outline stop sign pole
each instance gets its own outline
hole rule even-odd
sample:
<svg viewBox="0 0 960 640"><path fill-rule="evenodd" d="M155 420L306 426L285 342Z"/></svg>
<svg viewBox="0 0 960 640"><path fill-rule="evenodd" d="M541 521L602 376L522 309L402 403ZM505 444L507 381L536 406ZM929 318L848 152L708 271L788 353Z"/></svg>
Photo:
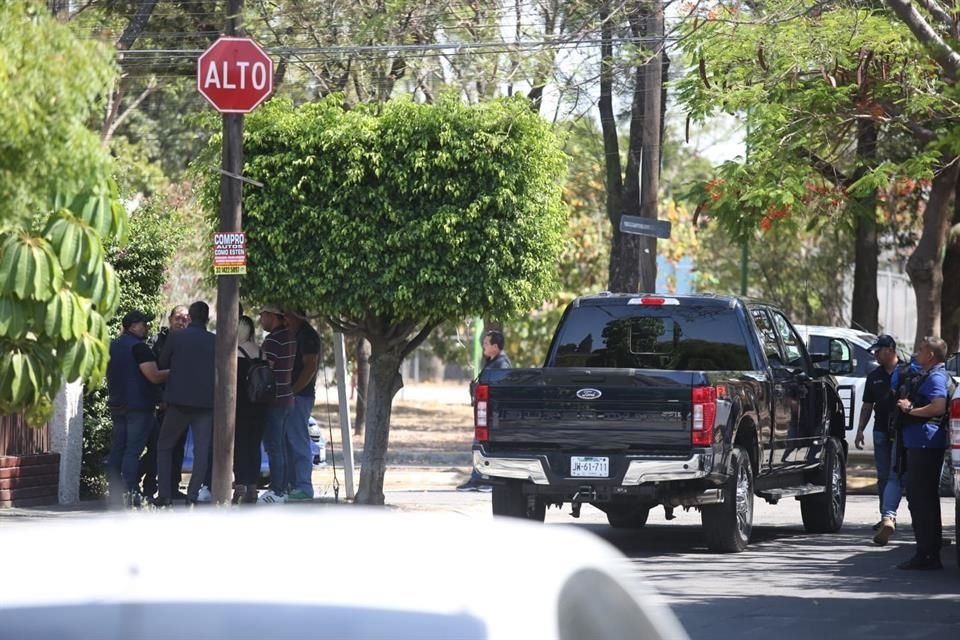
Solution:
<svg viewBox="0 0 960 640"><path fill-rule="evenodd" d="M225 37L218 40L198 58L197 77L198 89L223 115L223 136L219 228L220 232L241 232L242 226L243 114L253 110L272 93L273 68L270 59L252 40L235 37L240 27L242 0L227 0ZM213 502L227 505L231 498L237 386L237 354L239 311L239 275L222 274L217 276L217 302L212 489Z"/></svg>

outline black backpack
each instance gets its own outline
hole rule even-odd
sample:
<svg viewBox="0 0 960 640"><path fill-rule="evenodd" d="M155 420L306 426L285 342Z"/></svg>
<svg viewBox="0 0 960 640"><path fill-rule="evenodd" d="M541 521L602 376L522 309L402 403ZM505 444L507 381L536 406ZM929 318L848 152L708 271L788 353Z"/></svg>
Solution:
<svg viewBox="0 0 960 640"><path fill-rule="evenodd" d="M258 354L258 358L251 358L241 346L239 350L249 361L245 375L240 382L238 393L244 393L248 402L254 404L269 403L276 399L276 393L277 387L275 375L268 361L264 359Z"/></svg>
<svg viewBox="0 0 960 640"><path fill-rule="evenodd" d="M947 432L949 441L950 425L950 405L953 397L957 389L957 384L952 375L947 370L946 374L947 378L947 401L946 410L941 420L941 428Z"/></svg>
<svg viewBox="0 0 960 640"><path fill-rule="evenodd" d="M957 388L957 384L948 371L945 373L947 382L946 385L947 392L946 401L946 411L940 419L940 427L949 433L950 423L950 403ZM929 376L929 371L916 377L916 383L912 387L910 394L912 400L912 395Z"/></svg>

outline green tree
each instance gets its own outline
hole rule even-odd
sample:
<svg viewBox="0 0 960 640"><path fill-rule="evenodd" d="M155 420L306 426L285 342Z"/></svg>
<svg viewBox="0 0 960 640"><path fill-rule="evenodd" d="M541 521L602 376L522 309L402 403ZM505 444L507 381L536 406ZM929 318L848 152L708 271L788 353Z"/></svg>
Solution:
<svg viewBox="0 0 960 640"><path fill-rule="evenodd" d="M538 306L555 285L555 269L564 225L560 189L565 163L552 129L521 99L497 100L470 108L451 95L430 106L402 100L344 110L339 95L297 108L285 100L273 100L247 119L244 175L263 183L263 188L249 188L245 194L245 228L248 234L248 274L241 280L246 299L300 305L346 333L365 337L371 344L368 410L358 502L382 504L392 398L402 385L398 365L442 322L467 315L508 317ZM216 210L219 179L201 171L203 201L211 212ZM210 154L216 154L219 142L215 137Z"/></svg>
<svg viewBox="0 0 960 640"><path fill-rule="evenodd" d="M110 159L95 133L84 125L101 106L100 99L114 74L109 50L77 36L70 27L53 20L40 3L20 1L0 6L0 129L5 133L0 152L0 413L23 412L29 421L40 424L50 416L53 398L64 380L89 379L96 385L104 374L107 361L107 321L116 309L119 291L114 269L105 259L103 241L123 241L128 220L109 179Z"/></svg>
<svg viewBox="0 0 960 640"><path fill-rule="evenodd" d="M942 117L953 109L937 79L935 65L904 28L879 7L841 3L824 8L809 2L810 11L800 11L792 0L775 0L757 5L718 5L684 26L684 50L695 66L678 84L678 98L695 120L722 111L744 114L748 120L747 143L751 152L745 162L728 162L718 168L715 179L701 185L701 209L721 224L736 241L751 242L772 226L786 227L802 235L839 224L854 229L855 263L852 322L870 329L877 330L876 274L881 232L891 228L878 205L881 191L898 179L932 178L941 150L918 130L938 138L937 128L944 132Z"/></svg>
<svg viewBox="0 0 960 640"><path fill-rule="evenodd" d="M960 168L960 140L957 135L957 116L940 113L942 127L949 127L950 134L941 138L941 160L938 174L932 185L923 218L923 232L907 264L907 270L914 285L920 313L916 337L917 342L925 335L942 335L955 350L960 348L960 287L956 287L956 278L960 272L960 199L955 194L960 191ZM919 43L938 65L940 78L950 88L945 92L953 101L957 101L960 78L960 49L958 37L958 13L956 4L945 6L937 0L913 3L908 0L886 0L896 17L907 27ZM952 212L949 205L952 197L955 203ZM926 129L919 132L926 137ZM941 327L941 304L943 315Z"/></svg>

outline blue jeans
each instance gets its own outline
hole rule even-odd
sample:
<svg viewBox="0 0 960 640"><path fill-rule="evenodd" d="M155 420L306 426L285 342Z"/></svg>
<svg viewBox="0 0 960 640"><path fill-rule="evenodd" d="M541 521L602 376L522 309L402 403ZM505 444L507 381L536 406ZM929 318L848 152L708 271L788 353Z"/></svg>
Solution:
<svg viewBox="0 0 960 640"><path fill-rule="evenodd" d="M892 469L892 465L896 444L890 440L888 434L874 431L873 435L874 445L874 455L877 473L877 482L881 517L896 517L898 508L902 497L902 488L901 479Z"/></svg>
<svg viewBox="0 0 960 640"><path fill-rule="evenodd" d="M111 493L115 495L136 490L139 485L139 459L155 423L154 411L136 410L127 410L116 408L111 408L112 429L111 446L107 467Z"/></svg>
<svg viewBox="0 0 960 640"><path fill-rule="evenodd" d="M272 405L267 408L265 414L265 424L263 436L263 443L268 457L270 473L270 488L276 495L282 495L286 493L285 481L286 477L286 457L285 452L286 434L286 423L292 406L284 405L280 406Z"/></svg>
<svg viewBox="0 0 960 640"><path fill-rule="evenodd" d="M312 482L313 458L308 429L308 422L314 403L314 398L305 396L294 396L294 404L288 415L286 425L286 446L285 450L286 472L286 487L302 491L308 496L312 498L314 494Z"/></svg>

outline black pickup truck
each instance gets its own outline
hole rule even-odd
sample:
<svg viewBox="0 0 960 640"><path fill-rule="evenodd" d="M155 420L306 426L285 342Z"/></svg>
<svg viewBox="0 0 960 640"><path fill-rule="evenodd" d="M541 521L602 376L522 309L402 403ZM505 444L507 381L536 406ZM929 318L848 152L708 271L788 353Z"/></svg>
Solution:
<svg viewBox="0 0 960 640"><path fill-rule="evenodd" d="M804 526L811 532L836 532L843 524L846 496L846 453L844 412L831 371L850 370L851 362L828 362L829 355L811 355L785 315L773 306L733 297L602 294L577 298L566 310L557 329L544 368L488 370L480 376L475 392L474 467L493 484L493 514L543 521L547 506L571 503L575 518L585 502L602 510L613 527L642 528L652 507L663 505L669 519L674 507L699 508L708 549L724 552L743 551L751 537L754 495L775 503L786 496L799 499Z"/></svg>

